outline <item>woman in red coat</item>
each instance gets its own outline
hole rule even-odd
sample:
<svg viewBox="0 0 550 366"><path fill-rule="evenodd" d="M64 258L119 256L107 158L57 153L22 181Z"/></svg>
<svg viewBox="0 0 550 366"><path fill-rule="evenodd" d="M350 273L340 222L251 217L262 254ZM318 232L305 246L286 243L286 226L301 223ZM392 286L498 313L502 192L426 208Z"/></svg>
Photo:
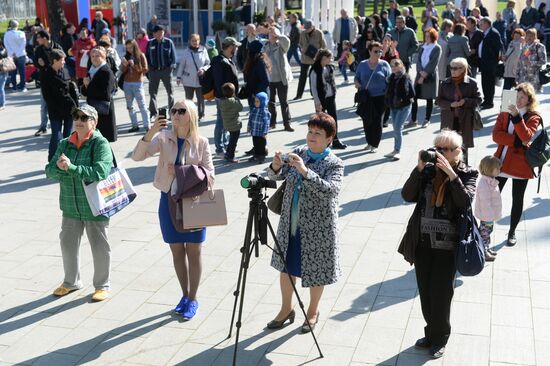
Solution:
<svg viewBox="0 0 550 366"><path fill-rule="evenodd" d="M74 42L72 49L72 53L75 58L76 73L76 77L78 81L79 86L83 85L82 84L82 80L86 77L88 72L87 67L81 67L80 64L82 57L92 49L94 48L96 44L94 40L89 36L89 32L87 28L82 28L79 34L79 38Z"/></svg>
<svg viewBox="0 0 550 366"><path fill-rule="evenodd" d="M529 83L521 83L515 88L518 92L516 104L508 107L509 112L503 112L499 114L492 133L493 140L498 146L495 156L501 160L502 164L501 173L497 178L501 192L508 178L512 178L512 205L510 226L508 234L507 245L514 246L517 241L515 234L515 230L520 220L523 210L523 202L528 180L533 178L534 174L526 159L525 153L529 145L534 138L541 120L540 114L535 111L538 104L533 86Z"/></svg>

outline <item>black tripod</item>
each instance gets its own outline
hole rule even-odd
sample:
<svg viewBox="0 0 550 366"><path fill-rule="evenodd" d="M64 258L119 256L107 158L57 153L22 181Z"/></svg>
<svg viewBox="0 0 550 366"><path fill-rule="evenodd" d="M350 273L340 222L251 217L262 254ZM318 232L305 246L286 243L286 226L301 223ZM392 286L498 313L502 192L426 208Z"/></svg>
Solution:
<svg viewBox="0 0 550 366"><path fill-rule="evenodd" d="M234 294L235 298L228 338L228 340L231 336L237 308L238 301L239 305L236 327L236 335L233 358L233 366L236 366L237 355L243 308L246 284L247 273L253 250L256 257L259 257L259 242L267 246L267 229L268 227L275 244L275 248L268 247L281 257L285 271L288 275L300 307L308 325L309 329L319 353L320 358L324 358L306 313L303 302L300 297L286 265L286 261L268 217L268 209L265 200L268 197L262 193L261 188L248 188L248 195L250 199L249 208L249 212L246 229L244 243L240 250L242 255L237 284Z"/></svg>

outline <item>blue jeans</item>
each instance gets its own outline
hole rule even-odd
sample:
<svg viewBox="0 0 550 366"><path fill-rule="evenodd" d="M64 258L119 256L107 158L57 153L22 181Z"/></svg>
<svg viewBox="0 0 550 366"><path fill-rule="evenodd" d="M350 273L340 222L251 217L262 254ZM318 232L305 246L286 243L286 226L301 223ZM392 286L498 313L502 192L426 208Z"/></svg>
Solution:
<svg viewBox="0 0 550 366"><path fill-rule="evenodd" d="M347 82L348 81L347 72L347 63L342 63L344 64L339 64L339 69L343 76L345 81Z"/></svg>
<svg viewBox="0 0 550 366"><path fill-rule="evenodd" d="M46 102L41 91L40 98L40 108L41 122L39 128L40 129L45 130L47 129L48 119L48 112Z"/></svg>
<svg viewBox="0 0 550 366"><path fill-rule="evenodd" d="M300 56L298 51L298 47L297 46L293 46L292 48L291 46L287 52L287 57L289 64L290 62L292 57L294 57L300 67L301 65Z"/></svg>
<svg viewBox="0 0 550 366"><path fill-rule="evenodd" d="M59 141L63 138L67 138L70 134L72 129L73 121L70 115L60 119L50 119L51 129L51 136L49 144L48 157L48 162L52 159L55 154Z"/></svg>
<svg viewBox="0 0 550 366"><path fill-rule="evenodd" d="M147 108L146 108L144 91L143 82L128 82L124 81L124 92L126 100L126 104L131 121L132 127L138 127L138 122L136 114L134 111L133 102L135 98L138 105L140 112L142 116L143 124L144 128L149 129L149 116Z"/></svg>
<svg viewBox="0 0 550 366"><path fill-rule="evenodd" d="M220 103L220 99L216 98L216 102L217 114L215 127L214 132L214 137L216 149L216 153L220 153L224 152L227 148L228 142L228 135L227 131L223 127L223 120L221 114Z"/></svg>
<svg viewBox="0 0 550 366"><path fill-rule="evenodd" d="M21 56L13 59L14 62L16 66L16 70L10 72L10 82L12 85L13 90L20 89L22 89L21 90L25 88L25 68L26 56ZM19 84L16 84L16 77L18 73L20 77L20 81Z"/></svg>
<svg viewBox="0 0 550 366"><path fill-rule="evenodd" d="M394 133L394 150L398 152L401 150L402 140L402 130L403 126L409 115L411 111L411 104L402 108L397 109L393 108L391 110L391 114L392 122Z"/></svg>
<svg viewBox="0 0 550 366"><path fill-rule="evenodd" d="M8 75L7 73L0 73L0 108L5 106L5 91L4 89L5 85Z"/></svg>

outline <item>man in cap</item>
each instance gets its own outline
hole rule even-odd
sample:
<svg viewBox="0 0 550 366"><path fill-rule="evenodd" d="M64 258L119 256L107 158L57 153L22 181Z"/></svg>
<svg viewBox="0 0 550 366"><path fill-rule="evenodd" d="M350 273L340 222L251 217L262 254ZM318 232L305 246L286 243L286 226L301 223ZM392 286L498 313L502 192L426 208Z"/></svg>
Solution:
<svg viewBox="0 0 550 366"><path fill-rule="evenodd" d="M310 19L306 19L304 22L304 30L300 35L300 41L299 43L301 51L301 60L302 64L301 67L297 93L294 100L298 100L302 98L306 83L310 66L313 65L315 56L318 50L322 48L326 48L326 45L323 33L315 27Z"/></svg>
<svg viewBox="0 0 550 366"><path fill-rule="evenodd" d="M156 25L153 29L154 38L147 43L146 56L149 67L149 90L150 98L149 109L151 117L157 116L157 95L160 82L161 80L168 95L168 99L169 111L174 103L172 84L172 71L176 65L176 50L173 41L164 37L164 27L161 25Z"/></svg>
<svg viewBox="0 0 550 366"><path fill-rule="evenodd" d="M8 30L4 36L4 45L7 51L9 57L12 57L17 69L10 73L10 77L8 85L11 83L14 91L18 88L22 91L26 91L25 82L25 63L27 54L25 50L26 42L25 32L18 30L19 23L15 20L10 20ZM16 77L18 73L20 77L19 85L16 82Z"/></svg>
<svg viewBox="0 0 550 366"><path fill-rule="evenodd" d="M224 130L223 126L223 122L220 109L220 99L223 98L222 85L229 82L233 84L235 88L235 92L239 90L237 68L232 60L237 50L237 48L242 44L232 37L226 37L222 43L222 53L219 55L214 57L211 62L214 90L214 94L216 98L217 112L217 117L214 132L214 137L217 155L223 156L228 143L227 131Z"/></svg>

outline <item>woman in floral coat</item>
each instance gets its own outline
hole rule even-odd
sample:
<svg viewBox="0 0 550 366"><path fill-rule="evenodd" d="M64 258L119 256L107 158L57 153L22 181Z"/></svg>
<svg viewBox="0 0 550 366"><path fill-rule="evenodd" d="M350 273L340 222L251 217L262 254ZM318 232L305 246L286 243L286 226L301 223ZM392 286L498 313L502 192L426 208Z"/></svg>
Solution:
<svg viewBox="0 0 550 366"><path fill-rule="evenodd" d="M544 65L546 65L547 59L545 46L538 41L536 29L532 28L526 31L525 40L525 45L522 50L519 60L517 71L516 82L518 84L525 82L530 82L538 93L542 90L542 86L539 80L539 72Z"/></svg>
<svg viewBox="0 0 550 366"><path fill-rule="evenodd" d="M324 286L335 283L341 275L337 225L339 204L339 194L342 184L344 169L343 161L332 153L329 147L336 133L336 123L330 115L321 112L312 116L308 123L307 146L298 147L286 157L277 151L268 171L269 178L277 180L286 179L286 188L284 192L280 219L277 236L286 266L278 252L273 255L271 265L280 272L280 282L282 298L281 312L267 325L271 329L281 329L287 320L293 323L295 316L292 303L293 287L288 274L296 281L296 277L301 277L303 287L310 287L310 303L306 314L313 330L319 319L318 309ZM304 334L311 330L308 325L305 321L301 329Z"/></svg>

